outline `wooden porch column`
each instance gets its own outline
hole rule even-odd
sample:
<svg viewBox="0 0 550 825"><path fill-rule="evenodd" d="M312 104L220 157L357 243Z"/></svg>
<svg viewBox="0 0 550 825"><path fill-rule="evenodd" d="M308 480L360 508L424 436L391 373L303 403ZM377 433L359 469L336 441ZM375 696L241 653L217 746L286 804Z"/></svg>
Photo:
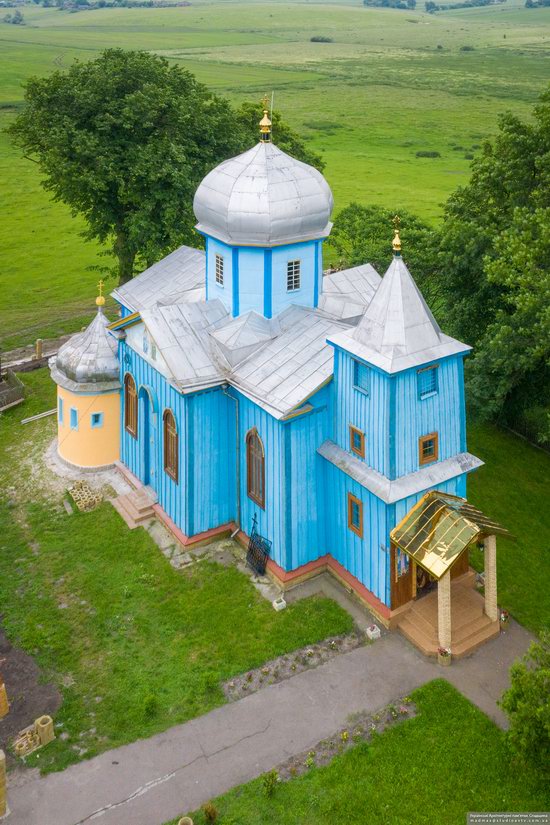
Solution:
<svg viewBox="0 0 550 825"><path fill-rule="evenodd" d="M450 570L447 571L438 582L438 636L439 646L443 648L450 649L451 645L451 579Z"/></svg>
<svg viewBox="0 0 550 825"><path fill-rule="evenodd" d="M496 559L496 535L489 535L484 540L484 551L485 561L484 565L485 579L485 614L493 621L497 621L499 617L498 613L497 598L497 582Z"/></svg>

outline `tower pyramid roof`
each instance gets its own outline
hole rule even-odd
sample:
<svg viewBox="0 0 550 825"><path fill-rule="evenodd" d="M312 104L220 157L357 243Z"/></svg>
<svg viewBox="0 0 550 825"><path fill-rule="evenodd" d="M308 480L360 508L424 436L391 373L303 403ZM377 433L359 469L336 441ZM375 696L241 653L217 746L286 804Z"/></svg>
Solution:
<svg viewBox="0 0 550 825"><path fill-rule="evenodd" d="M444 334L441 330L400 255L396 254L358 325L354 330L346 331L329 341L347 350L353 354L389 373L394 373L454 354L468 351L470 347Z"/></svg>

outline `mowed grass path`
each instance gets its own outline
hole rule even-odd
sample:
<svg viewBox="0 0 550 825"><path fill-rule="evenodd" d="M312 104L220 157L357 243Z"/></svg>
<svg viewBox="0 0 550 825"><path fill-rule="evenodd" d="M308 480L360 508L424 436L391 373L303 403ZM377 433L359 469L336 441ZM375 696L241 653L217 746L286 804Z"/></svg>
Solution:
<svg viewBox="0 0 550 825"><path fill-rule="evenodd" d="M300 777L278 785L273 796L267 799L260 779L236 788L213 802L219 812L219 825L332 825L339 822L352 825L463 825L468 811L546 811L550 802L548 789L538 783L531 773L511 763L501 730L442 678L412 692L420 714L393 727L337 757L327 767L311 769ZM206 825L205 813L198 811L192 814L195 825ZM177 819L166 825L177 825Z"/></svg>
<svg viewBox="0 0 550 825"><path fill-rule="evenodd" d="M203 713L225 702L219 683L283 653L351 629L352 619L335 603L325 598L306 599L278 614L256 591L247 576L233 568L202 561L185 573L175 571L143 528L130 531L110 504L105 503L91 513L67 515L57 494L45 495L37 476L42 451L53 434L52 419L21 427L20 418L53 406L55 390L46 370L24 375L30 393L27 402L0 417L0 600L3 626L12 642L34 655L46 678L55 682L63 693L63 704L56 717L58 738L48 748L27 760L47 771L58 770L75 761L162 730ZM67 740L58 736L64 730Z"/></svg>
<svg viewBox="0 0 550 825"><path fill-rule="evenodd" d="M197 0L191 7L156 9L106 9L74 14L25 5L25 27L0 24L2 58L0 73L0 128L10 123L22 101L22 85L31 74L43 75L69 66L74 59L91 60L107 46L150 49L186 66L214 90L230 97L235 103L260 97L274 89L277 108L327 161L326 175L334 191L337 211L352 201L383 204L392 209L407 208L434 222L440 218L442 202L469 175L469 155L475 154L485 137L495 133L498 113L508 108L525 115L547 81L547 49L550 38L550 16L545 9L526 10L512 0L498 7L428 15L420 11L365 9L361 3L215 2ZM98 245L82 240L83 223L41 189L36 166L9 146L6 136L0 136L0 170L6 189L0 205L0 244L5 254L0 280L4 300L0 316L0 344L4 349L42 337L78 328L90 314L98 273L92 267L108 262L100 257ZM440 158L416 158L417 150L438 150ZM333 38L333 43L310 43L316 33ZM462 45L473 45L474 51L460 52Z"/></svg>

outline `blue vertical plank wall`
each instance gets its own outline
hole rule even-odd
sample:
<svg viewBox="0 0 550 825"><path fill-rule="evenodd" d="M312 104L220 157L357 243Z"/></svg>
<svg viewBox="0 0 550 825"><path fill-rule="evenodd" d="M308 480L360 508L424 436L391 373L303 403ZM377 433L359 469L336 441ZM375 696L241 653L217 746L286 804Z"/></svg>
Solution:
<svg viewBox="0 0 550 825"><path fill-rule="evenodd" d="M390 478L390 451L389 447L390 421L390 394L391 378L380 371L369 367L369 388L368 393L354 387L354 364L357 359L340 349L335 347L334 370L334 398L335 412L333 416L333 432L332 439L344 450L350 451L350 441L349 426L354 426L365 434L365 464Z"/></svg>
<svg viewBox="0 0 550 825"><path fill-rule="evenodd" d="M184 436L186 425L186 414L185 401L180 392L168 383L164 377L149 363L122 341L120 345L121 381L122 385L126 373L130 373L134 379L138 393L144 388L148 391L153 404L151 422L153 443L150 486L156 491L160 505L180 528L187 520L185 481L186 476L184 470L188 457L187 442ZM163 412L168 408L172 410L178 428L179 466L179 483L175 482L163 469ZM122 400L121 429L121 461L143 482L143 458L142 427L138 418L138 439L135 438L124 429L124 396ZM141 403L138 407L138 417L143 410Z"/></svg>
<svg viewBox="0 0 550 825"><path fill-rule="evenodd" d="M233 288L233 252L232 247L216 239L209 237L207 245L206 270L207 290L208 300L220 299L230 313L232 312L233 296L232 292ZM223 259L223 286L216 283L216 255L220 255Z"/></svg>
<svg viewBox="0 0 550 825"><path fill-rule="evenodd" d="M439 437L439 461L456 455L465 449L465 417L462 412L464 403L463 374L463 355L438 361L438 389L437 393L423 400L419 398L417 383L417 369L409 370L396 375L395 408L395 476L397 477L419 470L419 453L418 438L436 431Z"/></svg>
<svg viewBox="0 0 550 825"><path fill-rule="evenodd" d="M287 516L286 533L284 545L285 557L283 567L287 570L292 570L318 558L327 552L324 527L324 516L326 508L324 489L319 474L321 469L317 452L319 447L328 436L329 430L329 401L331 390L330 384L310 399L308 403L314 407L311 411L291 419L284 423L285 443L286 512Z"/></svg>
<svg viewBox="0 0 550 825"><path fill-rule="evenodd" d="M314 307L317 243L312 241L305 243L301 243L275 247L272 251L272 314L275 316L293 304ZM296 260L300 260L300 289L288 292L287 287L287 263Z"/></svg>
<svg viewBox="0 0 550 825"><path fill-rule="evenodd" d="M239 278L239 315L243 315L252 309L262 316L264 311L264 302L265 258L263 248L239 248L238 260Z"/></svg>
<svg viewBox="0 0 550 825"><path fill-rule="evenodd" d="M386 604L389 568L388 556L389 536L387 525L387 505L328 461L320 459L327 496L325 512L324 529L326 537L326 550L354 576L382 601ZM348 528L348 496L349 492L363 502L363 540Z"/></svg>
<svg viewBox="0 0 550 825"><path fill-rule="evenodd" d="M256 515L258 532L272 542L272 557L279 566L285 566L284 548L285 532L285 450L284 425L267 412L233 389L230 393L238 398L239 406L240 518L241 529L247 534L251 532L254 516ZM246 440L247 433L255 427L263 443L265 457L265 508L261 508L258 504L248 497L247 489Z"/></svg>
<svg viewBox="0 0 550 825"><path fill-rule="evenodd" d="M236 424L235 403L219 386L213 389L186 396L188 431L188 517L184 531L187 535L192 536L236 520Z"/></svg>

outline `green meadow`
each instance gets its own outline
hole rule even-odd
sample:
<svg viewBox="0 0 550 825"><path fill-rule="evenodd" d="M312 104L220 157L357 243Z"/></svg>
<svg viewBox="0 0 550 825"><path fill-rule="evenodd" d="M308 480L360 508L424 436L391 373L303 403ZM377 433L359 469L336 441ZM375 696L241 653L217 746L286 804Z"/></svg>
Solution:
<svg viewBox="0 0 550 825"><path fill-rule="evenodd" d="M6 127L22 104L24 82L31 75L43 75L69 66L73 60L91 60L107 47L149 49L185 66L212 89L238 103L274 91L276 108L325 157L327 177L334 191L337 211L353 200L409 209L432 222L439 221L443 202L456 187L468 179L470 158L496 130L498 114L508 109L525 116L548 80L550 31L550 9L524 9L518 0L511 0L494 7L425 14L419 5L416 11L364 8L360 2L243 2L199 0L188 7L141 9L102 9L73 13L29 5L24 7L25 26L0 23L0 127ZM41 188L37 166L14 149L3 132L0 136L0 177L4 186L0 207L0 227L3 264L0 275L3 304L0 314L0 347L5 348L79 328L90 314L99 271L93 268L106 262L98 245L82 239L83 222ZM439 151L438 158L416 158L416 151ZM315 34L332 37L332 43L310 43Z"/></svg>

